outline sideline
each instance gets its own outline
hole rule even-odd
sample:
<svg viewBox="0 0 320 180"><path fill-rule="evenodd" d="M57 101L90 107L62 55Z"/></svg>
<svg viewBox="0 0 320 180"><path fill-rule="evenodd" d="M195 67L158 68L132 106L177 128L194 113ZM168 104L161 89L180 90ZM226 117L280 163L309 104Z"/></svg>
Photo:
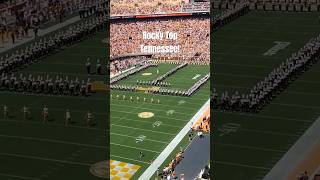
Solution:
<svg viewBox="0 0 320 180"><path fill-rule="evenodd" d="M320 116L316 120L306 131L277 163L263 179L264 180L285 179L289 179L293 177L295 178L302 172L306 169L310 169L308 171L311 175L314 172L311 172L317 168L307 168L306 160L312 160L308 157L313 150L319 146L320 142L319 131L320 133ZM320 162L320 158L313 158L313 162L314 161ZM310 161L307 162L312 164ZM304 170L301 170L302 167Z"/></svg>
<svg viewBox="0 0 320 180"><path fill-rule="evenodd" d="M208 106L210 106L210 100L209 98L206 102L200 109L190 120L184 127L168 145L161 153L152 163L144 172L139 178L138 180L142 180L151 179L151 178L156 171L164 162L168 157L181 141L188 133L191 127L190 126L191 122L192 124L195 122L199 119Z"/></svg>

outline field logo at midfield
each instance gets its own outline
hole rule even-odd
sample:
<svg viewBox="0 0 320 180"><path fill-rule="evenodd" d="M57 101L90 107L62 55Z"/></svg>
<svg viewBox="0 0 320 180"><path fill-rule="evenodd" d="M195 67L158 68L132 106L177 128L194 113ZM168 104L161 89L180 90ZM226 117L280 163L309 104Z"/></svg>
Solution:
<svg viewBox="0 0 320 180"><path fill-rule="evenodd" d="M145 119L146 118L150 118L154 116L154 113L150 112L142 112L138 114L138 117Z"/></svg>
<svg viewBox="0 0 320 180"><path fill-rule="evenodd" d="M152 73L143 73L142 76L148 76L152 75Z"/></svg>
<svg viewBox="0 0 320 180"><path fill-rule="evenodd" d="M270 56L274 55L279 51L286 48L289 44L290 46L290 42L275 41L273 42L277 45L274 45L274 46L262 55L266 56Z"/></svg>
<svg viewBox="0 0 320 180"><path fill-rule="evenodd" d="M228 134L237 132L240 129L241 125L236 123L227 123L223 124L220 128L218 128L219 133L220 132L219 136L223 136Z"/></svg>
<svg viewBox="0 0 320 180"><path fill-rule="evenodd" d="M108 171L109 170L108 165L108 161L101 161L103 162L99 162L92 165L89 170L90 170L91 174L93 174L93 175L98 177L107 179L109 174Z"/></svg>

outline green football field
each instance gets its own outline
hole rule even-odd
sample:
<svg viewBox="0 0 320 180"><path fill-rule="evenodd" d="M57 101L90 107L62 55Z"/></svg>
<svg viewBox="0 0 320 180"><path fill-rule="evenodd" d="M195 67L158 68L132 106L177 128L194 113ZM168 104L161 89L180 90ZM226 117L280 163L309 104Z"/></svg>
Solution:
<svg viewBox="0 0 320 180"><path fill-rule="evenodd" d="M145 170L150 164L154 160L189 121L209 98L209 93L210 83L208 82L198 91L190 97L186 97L163 95L154 95L141 92L130 92L111 90L112 97L110 106L111 108L110 112L111 116L110 128L111 132L110 139L110 159L141 166L132 179L137 179ZM164 82L170 82L172 89L189 89L193 84L206 75L209 71L209 65L189 65L179 70L174 74L169 76ZM177 66L173 64L160 64L156 67L150 67L146 69L128 77L128 78L118 82L119 85L136 85L137 80L146 81L153 80ZM151 113L152 117L141 118L137 115L144 112L147 116ZM139 155L140 150L146 155L140 159ZM113 175L113 171L111 166L111 175ZM151 103L152 97L155 102ZM146 98L145 103L142 99ZM132 102L129 97L133 98ZM160 99L160 103L156 102ZM125 100L122 99L125 95ZM159 74L156 73L158 69Z"/></svg>
<svg viewBox="0 0 320 180"><path fill-rule="evenodd" d="M320 114L320 63L310 69L291 84L285 91L280 93L271 103L265 106L261 112L253 114L232 112L214 112L213 116L215 124L213 136L211 141L214 151L211 163L215 179L224 179L233 180L244 179L248 180L255 179L262 179L276 163L289 149ZM236 90L240 93L249 92L251 88L288 57L302 47L311 38L316 36L320 31L319 13L298 13L276 12L257 12L253 11L246 15L221 28L215 33L213 42L215 47L213 65L212 88L216 88L219 93L227 91L232 95ZM290 42L288 46L271 56L262 55L275 45L275 41Z"/></svg>
<svg viewBox="0 0 320 180"><path fill-rule="evenodd" d="M53 180L68 180L72 179L83 180L90 180L101 179L91 174L89 170L92 165L98 162L106 161L108 156L107 151L107 138L106 134L108 105L107 100L107 92L96 93L89 97L67 96L54 96L35 94L25 94L0 91L0 180L7 180L25 179L36 180L44 179ZM92 81L102 81L106 82L107 75L86 75L85 63L88 56L94 65L98 58L105 64L106 52L106 44L101 41L106 37L105 32L100 32L83 41L66 48L48 57L44 58L39 62L17 72L18 73L31 74L35 76L40 75L46 77L47 74L54 79L57 75L64 78L67 76L71 79L78 77L80 81L85 80L89 77ZM89 109L93 114L96 125L91 127L87 127L84 122L84 116ZM49 122L46 124L42 123L41 116L41 111L44 105L47 105L49 109ZM73 123L69 126L65 126L65 113L66 109L70 109ZM24 120L22 110L24 105L29 108L31 115L29 119ZM9 106L9 119L3 119L3 105Z"/></svg>

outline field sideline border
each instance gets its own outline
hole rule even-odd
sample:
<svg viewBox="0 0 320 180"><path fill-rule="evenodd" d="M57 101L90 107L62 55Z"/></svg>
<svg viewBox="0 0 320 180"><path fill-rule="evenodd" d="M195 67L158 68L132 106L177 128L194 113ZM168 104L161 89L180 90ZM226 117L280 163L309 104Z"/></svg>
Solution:
<svg viewBox="0 0 320 180"><path fill-rule="evenodd" d="M293 176L298 176L301 171L299 173L299 168L304 162L307 164L312 164L312 162L305 162L307 160L308 154L312 152L315 147L320 143L319 133L320 129L320 115L316 120L307 130L295 143L287 152L266 175L263 179L264 180L283 179L287 179ZM316 158L313 159L309 159L309 160L314 161L320 160ZM305 166L304 166L303 168L309 168ZM311 172L312 175L315 172Z"/></svg>
<svg viewBox="0 0 320 180"><path fill-rule="evenodd" d="M144 172L139 178L139 180L142 180L149 179L153 176L156 171L164 162L169 156L176 147L185 136L186 136L190 129L190 124L198 120L208 106L210 106L210 99L208 99L205 103L199 110L190 120L191 121L187 122L183 129L179 132L176 136L160 154Z"/></svg>

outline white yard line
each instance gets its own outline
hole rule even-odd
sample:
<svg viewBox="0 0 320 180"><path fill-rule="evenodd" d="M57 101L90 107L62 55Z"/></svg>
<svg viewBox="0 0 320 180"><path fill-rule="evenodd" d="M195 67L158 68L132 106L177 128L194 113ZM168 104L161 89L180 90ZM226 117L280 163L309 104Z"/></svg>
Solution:
<svg viewBox="0 0 320 180"><path fill-rule="evenodd" d="M115 133L109 133L112 135L121 136L135 139L138 137L136 137L123 134ZM147 141L156 142L156 143L169 144L167 142L155 140L148 138L147 138L143 141Z"/></svg>
<svg viewBox="0 0 320 180"><path fill-rule="evenodd" d="M173 106L164 105L168 102L170 102L169 104L175 103L180 100L178 99L185 98L185 99L189 97L187 97L181 96L181 97L166 95L156 95L159 96L169 96L174 100L170 100L166 99L161 102L163 103L157 104L156 105L158 106L171 107ZM117 104L122 101L124 100L111 99L110 102L112 103L111 105L113 104ZM200 104L198 103L194 103L187 101L185 101L184 104L188 104L197 106ZM194 108L185 107L187 108L185 109L190 109L190 110L192 109L193 111ZM152 103L146 102L142 102L146 104L150 104ZM193 100L200 100L197 98L195 99ZM207 99L199 99L202 100L202 101ZM133 103L137 102L139 101L136 101ZM135 97L137 96L132 95ZM112 94L117 94L115 93L114 93ZM122 94L123 93L119 94L122 95ZM165 103L162 102L167 102ZM128 102L130 102L129 100Z"/></svg>
<svg viewBox="0 0 320 180"><path fill-rule="evenodd" d="M0 173L0 176L4 176L12 178L20 179L27 180L42 180L38 178L37 178L22 176L15 175L4 173Z"/></svg>
<svg viewBox="0 0 320 180"><path fill-rule="evenodd" d="M275 120L279 121L280 120L287 121L291 122L290 121L300 122L309 123L313 122L312 120L308 120L296 118L292 118L276 116L262 115L255 114L243 113L236 113L236 114L232 112L225 111L222 113L225 113L229 115L238 116L247 116L246 119L248 119L247 117L263 118Z"/></svg>
<svg viewBox="0 0 320 180"><path fill-rule="evenodd" d="M162 134L171 135L176 135L172 133L169 133L158 131L144 129L131 127L122 125L115 124L111 124L111 126L116 126L125 128L138 130L141 131L146 131L154 133Z"/></svg>
<svg viewBox="0 0 320 180"><path fill-rule="evenodd" d="M185 122L187 121L183 119L173 118L169 116L163 116L157 115L157 117L167 119L171 119L172 120ZM114 112L126 114L130 114L137 115L137 113L125 111L115 110L110 110L110 112ZM189 114L184 114L187 115Z"/></svg>
<svg viewBox="0 0 320 180"><path fill-rule="evenodd" d="M131 146L121 144L115 143L110 142L111 145L113 145L129 148L139 150L147 151L155 153L160 153L157 151L151 150L149 149L139 148Z"/></svg>
<svg viewBox="0 0 320 180"><path fill-rule="evenodd" d="M121 119L121 121L125 120L129 121L133 122L132 121L134 122L148 124L152 125L154 122L146 121L137 120L128 118L122 119L122 117L118 117L114 116L111 118L116 119ZM172 125L164 123L162 123L161 126L166 126L170 127L179 128L180 130L181 126Z"/></svg>
<svg viewBox="0 0 320 180"><path fill-rule="evenodd" d="M56 143L72 145L88 147L90 147L102 149L106 149L108 147L104 146L101 146L88 144L84 144L78 143L67 141L56 140L44 138L27 137L25 136L16 136L6 135L0 134L0 139L1 137L5 138L9 138L18 139L27 140L38 141L45 142Z"/></svg>
<svg viewBox="0 0 320 180"><path fill-rule="evenodd" d="M190 128L190 124L193 123L198 120L208 106L210 106L210 98L190 120L184 127L169 144L160 154L144 172L139 178L139 180L142 180L151 179L152 176L160 166L160 165L164 163L164 162L168 157L181 141L187 134L189 132Z"/></svg>
<svg viewBox="0 0 320 180"><path fill-rule="evenodd" d="M85 166L91 166L91 164L87 163L75 162L62 160L47 158L43 158L36 156L23 155L19 154L7 153L0 153L0 156L9 156L21 158L33 159L47 161L56 162L65 164L69 164Z"/></svg>
<svg viewBox="0 0 320 180"><path fill-rule="evenodd" d="M320 116L305 132L295 143L282 157L274 166L265 176L262 180L286 179L295 171L297 167L303 160L308 152L313 148L315 144L317 144L320 139L319 140L320 120Z"/></svg>
<svg viewBox="0 0 320 180"><path fill-rule="evenodd" d="M21 73L30 74L38 74L51 75L52 77L52 73L54 75L60 75L67 76L65 75L72 76L78 76L82 78L83 77L87 77L85 78L92 77L98 77L105 78L105 76L104 75L100 75L90 74L91 75L84 74L74 73L58 72L51 72L53 71L49 72L51 71L45 72L38 71L34 70L36 71L24 71Z"/></svg>
<svg viewBox="0 0 320 180"><path fill-rule="evenodd" d="M296 137L300 137L300 133L293 134L289 133L274 132L270 131L261 130L253 129L248 129L240 128L239 131L247 132L256 133L265 134L276 135L283 136Z"/></svg>
<svg viewBox="0 0 320 180"><path fill-rule="evenodd" d="M251 146L239 145L232 144L222 143L213 143L213 145L228 146L238 148L246 149L250 149L258 151L276 152L285 153L286 151L274 149L268 148L264 148Z"/></svg>
<svg viewBox="0 0 320 180"><path fill-rule="evenodd" d="M163 112L165 113L169 110L164 110L153 108L141 107L133 106L129 106L121 104L112 104L112 106L125 107L133 109L137 109L140 110L140 109L152 111L157 112ZM176 114L186 115L188 116L193 114L190 113L185 113L177 111L173 112ZM167 106L170 107L171 107L172 110L172 106ZM153 105L152 102L151 105ZM158 105L157 103L156 105ZM175 108L177 108L176 106ZM181 108L182 110L182 107Z"/></svg>
<svg viewBox="0 0 320 180"><path fill-rule="evenodd" d="M99 131L106 131L105 129L89 127L81 126L72 125L66 126L62 124L52 123L48 124L45 124L45 126L52 126L68 128L74 128L83 129ZM40 122L31 121L15 120L11 119L7 120L0 119L0 123L3 122L11 122L26 124L31 124L44 125L43 123L39 121Z"/></svg>
<svg viewBox="0 0 320 180"><path fill-rule="evenodd" d="M128 160L142 163L147 164L151 164L148 162L142 161L130 158L128 158L120 156L114 155L109 155L112 157L123 159L124 159Z"/></svg>
<svg viewBox="0 0 320 180"><path fill-rule="evenodd" d="M268 167L264 167L251 165L236 163L230 162L214 161L213 162L213 163L227 165L234 166L243 167L257 169L265 170L269 170L269 169Z"/></svg>
<svg viewBox="0 0 320 180"><path fill-rule="evenodd" d="M273 103L271 102L270 104L282 106L297 108L301 108L312 109L320 109L320 106L314 106L302 105L290 103Z"/></svg>

